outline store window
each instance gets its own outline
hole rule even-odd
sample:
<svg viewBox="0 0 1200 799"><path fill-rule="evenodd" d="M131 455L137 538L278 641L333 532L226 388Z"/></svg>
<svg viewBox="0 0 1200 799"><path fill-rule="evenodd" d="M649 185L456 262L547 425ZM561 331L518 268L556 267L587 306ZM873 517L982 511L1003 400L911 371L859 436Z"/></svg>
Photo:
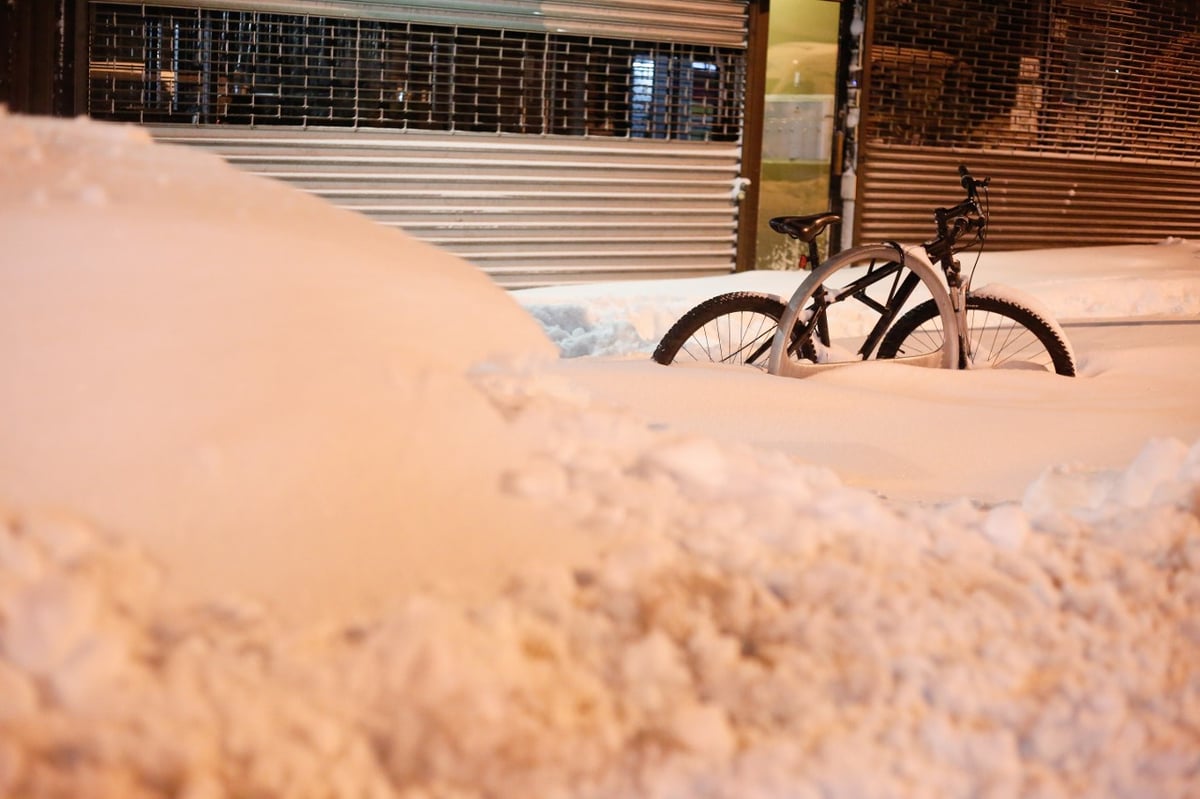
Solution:
<svg viewBox="0 0 1200 799"><path fill-rule="evenodd" d="M732 141L740 132L745 54L741 49L542 33L257 12L97 4L91 6L88 111L92 117L143 123L372 126L419 130Z"/></svg>

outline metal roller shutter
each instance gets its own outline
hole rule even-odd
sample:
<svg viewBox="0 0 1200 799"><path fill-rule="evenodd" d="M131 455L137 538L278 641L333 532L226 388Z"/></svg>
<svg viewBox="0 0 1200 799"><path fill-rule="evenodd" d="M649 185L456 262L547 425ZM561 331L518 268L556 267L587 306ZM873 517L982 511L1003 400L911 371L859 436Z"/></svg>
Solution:
<svg viewBox="0 0 1200 799"><path fill-rule="evenodd" d="M380 131L272 130L150 128L157 140L205 146L252 173L283 179L347 209L359 211L465 257L508 287L581 280L666 277L728 272L735 244L729 209L735 146L717 149L684 142L541 141L485 136L395 135Z"/></svg>
<svg viewBox="0 0 1200 799"><path fill-rule="evenodd" d="M989 248L1022 249L1151 242L1170 236L1200 237L1200 174L1195 170L1168 164L1130 163L980 150L951 150L936 153L918 148L891 148L872 152L865 174L870 202L863 203L859 230L863 241L889 240L922 241L934 236L933 207L950 205L963 197L956 168L965 163L977 177L990 176L991 223L988 236Z"/></svg>
<svg viewBox="0 0 1200 799"><path fill-rule="evenodd" d="M693 37L736 41L738 46L677 41L677 4L612 0L589 3L509 3L253 2L206 2L204 6L91 3L88 113L94 117L141 122L160 140L206 147L251 172L283 180L458 253L509 286L630 277L694 276L732 271L735 260L745 74L746 0L695 0L684 4L717 26L720 34L685 24ZM569 17L576 30L594 26L605 35L563 33ZM637 39L608 38L621 28Z"/></svg>
<svg viewBox="0 0 1200 799"><path fill-rule="evenodd" d="M205 0L203 8L373 20L399 21L438 25L453 25L521 31L544 32L730 46L745 46L745 3L726 0L589 0L585 2L534 0L486 0L471 2L451 0ZM152 5L163 7L193 8L199 5L195 0L161 0Z"/></svg>
<svg viewBox="0 0 1200 799"><path fill-rule="evenodd" d="M958 197L955 165L966 162L976 174L993 176L991 246L1010 249L1091 244L1150 242L1169 236L1200 237L1200 11L1194 2L1163 0L949 0L921 15L892 3L875 3L864 39L863 123L858 134L856 240L924 240L932 235L931 210Z"/></svg>

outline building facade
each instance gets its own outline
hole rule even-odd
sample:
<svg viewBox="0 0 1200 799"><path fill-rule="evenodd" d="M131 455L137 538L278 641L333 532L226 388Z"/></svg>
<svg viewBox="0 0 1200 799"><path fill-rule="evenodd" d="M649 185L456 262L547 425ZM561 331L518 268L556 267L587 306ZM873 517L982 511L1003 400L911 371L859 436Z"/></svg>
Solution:
<svg viewBox="0 0 1200 799"><path fill-rule="evenodd" d="M62 23L53 106L30 109L144 125L157 140L206 148L251 172L280 179L464 256L505 285L639 277L692 276L727 272L752 255L739 246L739 226L746 224L747 169L761 137L748 134L746 100L753 81L749 48L757 5L749 0L603 0L585 3L514 0L172 0L65 0L58 10ZM44 28L46 3L20 0L8 11L25 29ZM4 72L34 74L32 52Z"/></svg>
<svg viewBox="0 0 1200 799"><path fill-rule="evenodd" d="M764 141L788 155L814 143L779 139L800 134L764 123L767 0L163 0L12 0L0 4L0 101L19 111L86 116L144 125L161 141L207 148L250 172L281 179L463 256L507 286L605 279L701 276L755 267L760 165ZM957 164L992 178L990 247L1003 249L1148 242L1200 234L1200 0L842 0L833 117L809 125L828 146L830 202L847 219L833 247L878 240L920 241L932 235L931 210L957 198Z"/></svg>

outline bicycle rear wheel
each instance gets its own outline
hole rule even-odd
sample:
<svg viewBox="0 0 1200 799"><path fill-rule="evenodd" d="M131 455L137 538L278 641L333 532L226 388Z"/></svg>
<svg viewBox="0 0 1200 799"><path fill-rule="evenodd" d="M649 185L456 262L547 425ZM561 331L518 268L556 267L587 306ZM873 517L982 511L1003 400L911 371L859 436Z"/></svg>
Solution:
<svg viewBox="0 0 1200 799"><path fill-rule="evenodd" d="M878 244L844 250L814 270L795 292L779 324L779 331L773 343L768 369L771 373L796 377L874 357L887 329L906 312L929 300L938 316L954 326L953 310L940 273L920 248L904 250L897 245ZM912 361L916 364L950 368L958 362L956 337L948 347Z"/></svg>
<svg viewBox="0 0 1200 799"><path fill-rule="evenodd" d="M1075 376L1074 360L1069 346L1056 327L1037 312L1010 298L967 294L966 317L971 346L970 368L1042 369L1066 376ZM940 350L944 342L944 327L933 303L924 303L901 317L889 331L880 345L878 358L888 358L919 356Z"/></svg>
<svg viewBox="0 0 1200 799"><path fill-rule="evenodd" d="M697 362L746 365L765 370L771 346L780 318L786 309L785 303L773 296L754 292L732 292L709 299L691 309L666 332L652 356L653 360L661 364Z"/></svg>

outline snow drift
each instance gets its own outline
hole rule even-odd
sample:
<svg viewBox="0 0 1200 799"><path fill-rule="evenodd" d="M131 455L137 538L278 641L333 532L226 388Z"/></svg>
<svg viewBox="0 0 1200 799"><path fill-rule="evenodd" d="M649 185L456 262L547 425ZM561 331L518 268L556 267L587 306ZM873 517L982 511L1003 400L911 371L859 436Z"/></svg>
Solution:
<svg viewBox="0 0 1200 799"><path fill-rule="evenodd" d="M139 128L10 116L0 118L0 231L5 247L0 297L0 498L20 506L63 508L101 527L133 537L179 568L175 578L196 589L248 591L295 609L306 605L314 586L344 594L348 603L371 600L396 587L417 585L434 572L461 568L483 582L500 561L527 551L528 518L496 488L498 471L521 450L497 415L465 381L467 369L487 359L547 357L555 351L532 319L478 271L455 257L279 184L247 175L200 151L154 145ZM453 531L454 536L427 536L431 526Z"/></svg>
<svg viewBox="0 0 1200 799"><path fill-rule="evenodd" d="M187 151L152 145L131 128L0 116L0 357L0 795L29 797L540 797L1190 797L1200 768L1200 446L1154 438L1122 469L1048 465L1018 501L891 502L790 454L671 429L602 403L544 360L555 348L516 304L463 262Z"/></svg>

